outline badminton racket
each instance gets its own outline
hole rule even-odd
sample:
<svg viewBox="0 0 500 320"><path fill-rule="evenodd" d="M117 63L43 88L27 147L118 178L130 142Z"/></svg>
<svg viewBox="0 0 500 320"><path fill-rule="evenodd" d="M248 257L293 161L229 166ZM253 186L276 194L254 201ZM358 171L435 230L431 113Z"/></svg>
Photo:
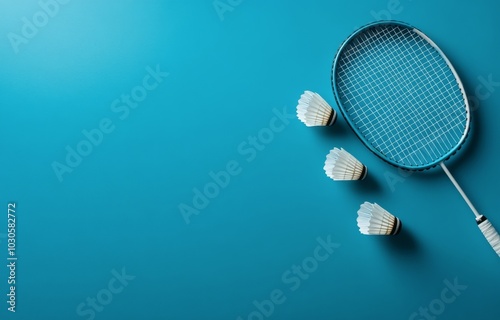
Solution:
<svg viewBox="0 0 500 320"><path fill-rule="evenodd" d="M332 69L332 85L337 105L350 127L367 147L380 158L393 165L408 170L423 170L438 166L442 168L476 216L476 221L480 229L496 253L500 256L500 236L486 217L478 212L443 162L448 159L462 146L469 132L470 126L470 110L466 94L460 78L448 59L432 40L419 30L407 24L393 21L384 21L370 24L356 31L343 42L335 57Z"/></svg>

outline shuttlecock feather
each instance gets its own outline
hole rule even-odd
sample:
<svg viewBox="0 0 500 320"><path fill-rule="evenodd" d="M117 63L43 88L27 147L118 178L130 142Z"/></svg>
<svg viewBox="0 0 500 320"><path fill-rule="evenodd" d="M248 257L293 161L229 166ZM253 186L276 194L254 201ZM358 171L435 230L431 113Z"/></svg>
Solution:
<svg viewBox="0 0 500 320"><path fill-rule="evenodd" d="M402 225L400 220L396 217L391 214L376 203L373 204L368 202L364 202L360 207L358 213L357 224L361 233L367 235L395 235L399 233Z"/></svg>
<svg viewBox="0 0 500 320"><path fill-rule="evenodd" d="M343 149L333 148L327 156L324 167L325 172L327 176L334 180L363 180L366 176L367 172L367 168L362 163L349 153Z"/></svg>
<svg viewBox="0 0 500 320"><path fill-rule="evenodd" d="M314 126L330 126L334 124L336 120L337 116L336 112L319 94L309 91L305 91L301 96L298 102L297 109L297 115L300 121L301 121L309 127Z"/></svg>

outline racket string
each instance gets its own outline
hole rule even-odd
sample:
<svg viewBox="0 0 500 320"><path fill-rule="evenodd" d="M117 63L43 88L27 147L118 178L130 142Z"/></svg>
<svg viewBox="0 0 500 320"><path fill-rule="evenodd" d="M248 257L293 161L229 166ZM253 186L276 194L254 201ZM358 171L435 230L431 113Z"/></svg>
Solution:
<svg viewBox="0 0 500 320"><path fill-rule="evenodd" d="M377 27L369 30L349 44L342 54L337 72L338 91L344 108L367 141L381 153L394 161L408 165L424 165L435 160L455 147L463 135L467 120L462 93L452 72L437 50L418 34L404 27Z"/></svg>

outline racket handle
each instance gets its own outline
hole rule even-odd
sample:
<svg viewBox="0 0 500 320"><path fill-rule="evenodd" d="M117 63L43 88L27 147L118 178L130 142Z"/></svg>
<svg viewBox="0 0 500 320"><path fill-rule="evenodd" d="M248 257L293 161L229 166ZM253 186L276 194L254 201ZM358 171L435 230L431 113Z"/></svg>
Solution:
<svg viewBox="0 0 500 320"><path fill-rule="evenodd" d="M500 255L500 236L488 219L483 215L478 216L476 219L479 228L482 232L490 244L497 254L499 257Z"/></svg>

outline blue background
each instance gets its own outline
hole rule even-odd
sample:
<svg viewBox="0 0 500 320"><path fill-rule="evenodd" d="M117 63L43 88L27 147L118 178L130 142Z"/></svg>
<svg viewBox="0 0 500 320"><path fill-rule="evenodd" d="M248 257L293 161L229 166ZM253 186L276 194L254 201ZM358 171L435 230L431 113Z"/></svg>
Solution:
<svg viewBox="0 0 500 320"><path fill-rule="evenodd" d="M229 9L219 15L211 0L127 1L74 1L59 5L59 11L15 52L8 33L22 34L23 16L30 20L41 8L37 1L0 1L0 108L1 156L0 198L5 207L0 230L6 230L7 202L17 201L17 312L7 312L7 303L0 301L1 319L91 319L77 313L77 306L106 289L115 269L136 277L94 317L100 319L262 319L252 301L266 301L274 290L280 290L287 299L267 315L272 319L420 319L419 308L435 307L437 319L499 319L498 294L500 261L476 227L472 214L445 174L438 169L407 176L377 158L362 145L340 116L334 128L307 128L295 118L279 123L281 130L269 138L269 127L277 111L293 114L300 94L307 89L320 93L335 107L330 84L331 61L339 45L356 28L378 19L398 19L420 28L443 49L458 71L473 102L473 131L467 145L447 164L479 210L500 229L500 215L497 203L500 155L496 147L500 131L500 86L484 87L483 79L500 80L499 6L495 0L460 3L453 1L401 0L398 5L387 1L229 1ZM356 212L363 201L376 202L402 219L405 233L393 238L361 236L356 225ZM327 179L322 168L327 152L334 147L344 147L369 167L369 178L363 182L341 183ZM74 148L86 138L81 131L95 129L103 118L109 118L115 127L61 182L52 168L54 161L64 164L68 146ZM241 172L231 177L229 184L187 223L178 207L182 204L193 206L194 189L200 190L213 181L209 173L223 171L232 160L238 162ZM110 108L113 101L142 83L147 67L157 68L170 74L124 119ZM314 255L318 237L341 245L293 288L282 276ZM468 286L451 304L439 302L446 280ZM0 267L0 291L6 301L8 269ZM249 137L260 135L268 140L258 149L249 145ZM1 257L7 258L6 232L0 233Z"/></svg>

